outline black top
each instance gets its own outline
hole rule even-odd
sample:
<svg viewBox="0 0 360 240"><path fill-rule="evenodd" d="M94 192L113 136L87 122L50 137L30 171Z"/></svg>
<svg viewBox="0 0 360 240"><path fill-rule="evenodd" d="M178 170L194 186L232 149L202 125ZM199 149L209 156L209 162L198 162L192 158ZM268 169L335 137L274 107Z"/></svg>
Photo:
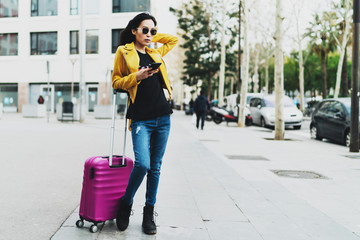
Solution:
<svg viewBox="0 0 360 240"><path fill-rule="evenodd" d="M207 99L204 95L200 95L200 97L199 95L195 101L194 106L194 111L197 112L205 112L209 109L210 109L209 103Z"/></svg>
<svg viewBox="0 0 360 240"><path fill-rule="evenodd" d="M172 112L169 104L166 99L162 86L164 82L160 73L159 72L141 81L139 85L138 85L136 97L134 103L130 102L130 105L126 117L130 119L137 120L147 120L162 116L171 114ZM154 62L150 56L146 52L145 54L138 52L140 60L139 69L145 67Z"/></svg>

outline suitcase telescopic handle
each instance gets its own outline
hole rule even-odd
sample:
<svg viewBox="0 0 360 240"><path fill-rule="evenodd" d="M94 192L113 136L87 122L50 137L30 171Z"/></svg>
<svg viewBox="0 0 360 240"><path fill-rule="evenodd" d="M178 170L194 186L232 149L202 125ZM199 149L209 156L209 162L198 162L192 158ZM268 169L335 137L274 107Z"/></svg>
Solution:
<svg viewBox="0 0 360 240"><path fill-rule="evenodd" d="M116 108L116 103L117 93L128 93L127 91L120 89L114 89L113 94L113 111L111 127L110 140L110 147L109 162L109 166L112 167L117 167L111 163L113 163L113 154L114 142L115 126ZM124 117L125 119L124 138L123 149L122 162L120 166L124 166L125 164L125 153L126 143L127 123L126 113L127 111L127 105L128 103L126 102L124 111L125 115Z"/></svg>

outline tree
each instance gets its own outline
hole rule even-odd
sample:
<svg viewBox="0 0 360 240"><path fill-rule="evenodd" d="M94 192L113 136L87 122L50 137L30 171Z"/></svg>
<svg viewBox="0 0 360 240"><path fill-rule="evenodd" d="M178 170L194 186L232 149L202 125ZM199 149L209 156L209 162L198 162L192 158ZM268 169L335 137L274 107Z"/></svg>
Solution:
<svg viewBox="0 0 360 240"><path fill-rule="evenodd" d="M283 41L283 22L284 18L282 10L283 11L282 0L276 0L276 30L274 38L275 38L275 135L274 140L284 140L285 128L284 116L283 111L284 108L283 103L283 95L284 81L283 70L284 66L283 59L283 51L282 47Z"/></svg>
<svg viewBox="0 0 360 240"><path fill-rule="evenodd" d="M298 89L299 89L299 83L298 79L299 75L299 63L300 59L298 53L294 51L294 52L291 53L289 57L287 56L285 57L284 66L284 90L287 92L293 92Z"/></svg>
<svg viewBox="0 0 360 240"><path fill-rule="evenodd" d="M299 17L301 14L301 8L303 5L303 2L299 1L295 1L294 3L293 1L294 12L296 23L296 27L297 33L296 40L298 44L299 62L298 61L299 69L299 79L300 99L300 110L305 113L305 108L304 89L304 62L306 62L307 61L303 59L303 55L302 42L304 38L304 37L300 32L300 26ZM299 6L299 4L302 4L302 6Z"/></svg>
<svg viewBox="0 0 360 240"><path fill-rule="evenodd" d="M184 82L189 85L196 85L200 80L204 81L207 88L208 97L210 97L211 80L219 68L219 63L216 58L217 50L219 47L219 41L218 30L219 24L214 21L213 15L218 11L215 9L208 9L213 5L208 5L204 2L199 0L191 0L189 3L183 4L182 8L178 10L170 7L170 11L174 13L178 18L179 27L182 31L181 37L184 39L184 43L180 46L185 49L185 54L183 78Z"/></svg>
<svg viewBox="0 0 360 240"><path fill-rule="evenodd" d="M270 72L272 67L274 67L273 63L271 63L271 59L273 59L274 53L274 47L271 42L268 42L264 43L264 42L258 46L260 47L259 51L259 57L260 61L259 62L259 66L263 68L263 70L260 70L260 76L264 76L264 82L260 77L259 82L261 86L264 86L260 90L260 92L263 92L267 94L271 93L271 91L273 84L273 72Z"/></svg>
<svg viewBox="0 0 360 240"><path fill-rule="evenodd" d="M248 21L249 10L247 6L247 1L243 0L243 15L242 20L243 18L244 34L244 48L243 46L244 51L243 56L244 54L244 60L242 61L241 72L242 73L241 80L240 104L238 116L238 126L240 127L244 127L245 125L245 114L246 100L246 96L248 88L249 66L249 52Z"/></svg>
<svg viewBox="0 0 360 240"><path fill-rule="evenodd" d="M273 92L274 88L274 66L275 66L273 57L269 57L268 59L264 59L263 68L261 71L261 76L265 77L260 79L261 82L264 87L264 93L269 94Z"/></svg>
<svg viewBox="0 0 360 240"><path fill-rule="evenodd" d="M224 90L225 80L226 75L232 75L237 73L236 65L236 61L237 61L234 57L234 53L231 53L231 49L235 44L235 39L238 32L236 28L237 21L231 21L237 18L238 11L236 6L233 4L231 4L231 7L235 7L235 11L231 12L226 11L230 5L230 0L222 0L221 24L221 44L220 65L219 88L219 106L223 105ZM229 43L226 43L225 39L225 35L230 38ZM228 74L225 73L228 72Z"/></svg>
<svg viewBox="0 0 360 240"><path fill-rule="evenodd" d="M350 13L352 7L350 3L350 0L343 0L343 5L342 3L343 8L342 7L335 4L334 3L335 9L345 9L344 10L344 14L340 13L339 12L341 21L338 25L340 26L339 33L340 31L342 32L341 37L341 39L337 39L339 38L333 33L336 41L337 42L338 50L340 53L340 58L338 64L335 89L334 97L337 98L339 94L341 81L341 78L343 70L343 66L344 60L346 63L346 47L349 39L350 31L351 14Z"/></svg>
<svg viewBox="0 0 360 240"><path fill-rule="evenodd" d="M344 97L348 97L350 93L349 90L349 80L348 73L352 71L350 70L348 70L347 54L347 50L345 48L345 54L343 62L342 71L342 75L341 73L342 78L341 83L341 96Z"/></svg>
<svg viewBox="0 0 360 240"><path fill-rule="evenodd" d="M321 62L321 90L323 98L327 98L327 56L335 47L335 42L334 35L331 33L336 30L334 28L332 25L332 21L336 18L334 14L330 12L324 12L321 17L317 12L314 16L314 20L311 25L307 30L306 36L310 37L311 41L315 43L311 47L311 51L313 51L320 56Z"/></svg>
<svg viewBox="0 0 360 240"><path fill-rule="evenodd" d="M225 47L226 46L225 41L225 24L226 6L224 0L222 0L222 16L221 38L221 52L220 67L219 86L219 105L222 106L224 105L224 91L225 73L225 60L226 56Z"/></svg>
<svg viewBox="0 0 360 240"><path fill-rule="evenodd" d="M202 81L202 87L207 89L207 94L210 99L211 95L211 89L217 85L215 78L218 74L220 63L221 36L220 31L222 24L217 17L222 15L220 14L222 3L218 0L207 0L203 1L199 0L191 0L187 3L184 3L180 9L169 8L171 12L173 12L178 19L178 23L179 27L182 31L181 36L184 40L184 44L180 45L181 47L185 49L185 55L183 77L184 83L191 85L195 85L200 81ZM236 28L231 24L235 24L231 21L226 21L226 33L229 33L230 38L225 47L226 51L226 55L230 52L235 52L231 49L234 44L234 31L236 37ZM226 56L225 60L226 64L224 72L233 71L233 65L236 72L236 58ZM225 12L228 19L233 17L233 13Z"/></svg>

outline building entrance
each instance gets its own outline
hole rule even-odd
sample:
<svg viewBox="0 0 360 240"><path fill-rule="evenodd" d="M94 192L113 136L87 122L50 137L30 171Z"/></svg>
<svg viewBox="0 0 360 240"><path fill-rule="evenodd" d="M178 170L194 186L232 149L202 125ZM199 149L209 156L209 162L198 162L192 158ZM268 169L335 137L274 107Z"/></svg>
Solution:
<svg viewBox="0 0 360 240"><path fill-rule="evenodd" d="M43 96L45 100L44 104L46 105L46 110L49 111L49 109L51 113L54 113L55 106L54 99L54 85L52 84L48 85L50 86L43 84L45 85L40 85L40 95L42 95ZM51 94L48 94L48 87L49 89L49 93Z"/></svg>
<svg viewBox="0 0 360 240"><path fill-rule="evenodd" d="M94 108L98 103L98 85L87 85L87 108L88 112L94 112Z"/></svg>

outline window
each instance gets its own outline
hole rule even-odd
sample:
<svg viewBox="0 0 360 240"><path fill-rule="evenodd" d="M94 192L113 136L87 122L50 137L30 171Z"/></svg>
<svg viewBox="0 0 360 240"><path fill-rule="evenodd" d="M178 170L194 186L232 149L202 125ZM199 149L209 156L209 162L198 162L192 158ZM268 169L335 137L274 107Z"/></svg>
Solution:
<svg viewBox="0 0 360 240"><path fill-rule="evenodd" d="M18 17L18 0L0 0L0 18L9 17Z"/></svg>
<svg viewBox="0 0 360 240"><path fill-rule="evenodd" d="M18 34L16 33L3 33L5 34L0 34L0 56L11 56L18 55Z"/></svg>
<svg viewBox="0 0 360 240"><path fill-rule="evenodd" d="M79 13L79 0L70 0L70 15L78 15Z"/></svg>
<svg viewBox="0 0 360 240"><path fill-rule="evenodd" d="M42 32L40 33L31 33L31 55L52 55L56 54L57 50L57 32Z"/></svg>
<svg viewBox="0 0 360 240"><path fill-rule="evenodd" d="M31 0L31 16L56 16L57 14L57 0Z"/></svg>
<svg viewBox="0 0 360 240"><path fill-rule="evenodd" d="M88 14L98 14L99 12L99 0L84 0L85 2L85 13ZM70 0L70 15L79 15L80 11L79 6L79 0Z"/></svg>
<svg viewBox="0 0 360 240"><path fill-rule="evenodd" d="M332 103L333 102L327 101L326 101L322 103L321 104L319 108L318 112L324 114L328 114L328 112L329 108Z"/></svg>
<svg viewBox="0 0 360 240"><path fill-rule="evenodd" d="M55 84L55 102L66 101L71 101L71 83L63 83L59 84ZM74 83L73 86L73 97L79 98L79 83Z"/></svg>
<svg viewBox="0 0 360 240"><path fill-rule="evenodd" d="M116 51L119 45L120 41L120 36L121 32L125 29L112 29L112 53L116 53Z"/></svg>
<svg viewBox="0 0 360 240"><path fill-rule="evenodd" d="M7 108L17 107L18 93L18 88L17 84L11 84L1 83L0 86L0 102L2 102L4 107L4 111L7 111Z"/></svg>
<svg viewBox="0 0 360 240"><path fill-rule="evenodd" d="M124 12L143 12L150 11L150 0L131 0L133 1L125 0L113 0L113 13Z"/></svg>
<svg viewBox="0 0 360 240"><path fill-rule="evenodd" d="M79 31L77 30L75 31L70 31L70 54L79 54Z"/></svg>
<svg viewBox="0 0 360 240"><path fill-rule="evenodd" d="M345 112L343 107L341 103L336 101L337 102L333 102L329 107L328 111L330 115L335 116L336 114L340 114L344 116L345 116Z"/></svg>
<svg viewBox="0 0 360 240"><path fill-rule="evenodd" d="M258 107L258 105L261 105L261 99L257 98L252 98L250 101L250 107Z"/></svg>
<svg viewBox="0 0 360 240"><path fill-rule="evenodd" d="M86 30L86 54L96 54L98 53L99 37L98 30Z"/></svg>
<svg viewBox="0 0 360 240"><path fill-rule="evenodd" d="M85 4L86 14L98 14L99 12L99 0L85 0Z"/></svg>

